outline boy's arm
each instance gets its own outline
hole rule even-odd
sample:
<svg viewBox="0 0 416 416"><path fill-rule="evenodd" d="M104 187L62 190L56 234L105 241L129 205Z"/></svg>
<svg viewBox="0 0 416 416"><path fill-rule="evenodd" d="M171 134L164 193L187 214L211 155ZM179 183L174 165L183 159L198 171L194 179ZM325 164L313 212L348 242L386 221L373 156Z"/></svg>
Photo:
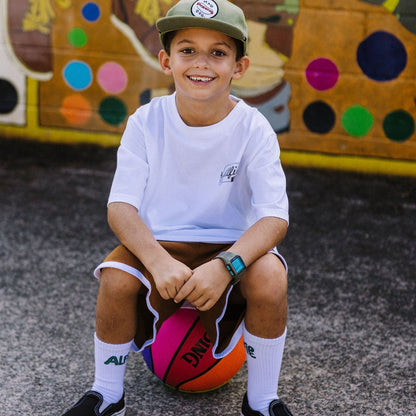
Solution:
<svg viewBox="0 0 416 416"><path fill-rule="evenodd" d="M270 250L276 246L282 241L286 234L288 225L286 221L280 218L274 217L263 217L254 224L230 247L229 251L240 255L245 263L247 267Z"/></svg>
<svg viewBox="0 0 416 416"><path fill-rule="evenodd" d="M173 298L181 287L189 278L192 274L192 270L184 264L175 259L158 243L149 229L140 217L136 208L130 204L119 202L113 202L108 205L108 222L111 228L121 243L131 251L143 264L153 277L157 288L162 298L166 299Z"/></svg>
<svg viewBox="0 0 416 416"><path fill-rule="evenodd" d="M217 301L226 288L231 279L231 276L220 259L215 259L196 268L190 278L174 298L175 302L179 302L185 298L200 310L209 310ZM248 267L258 259L282 241L286 234L288 224L285 220L275 217L264 217L251 226L228 250L241 256L247 267Z"/></svg>

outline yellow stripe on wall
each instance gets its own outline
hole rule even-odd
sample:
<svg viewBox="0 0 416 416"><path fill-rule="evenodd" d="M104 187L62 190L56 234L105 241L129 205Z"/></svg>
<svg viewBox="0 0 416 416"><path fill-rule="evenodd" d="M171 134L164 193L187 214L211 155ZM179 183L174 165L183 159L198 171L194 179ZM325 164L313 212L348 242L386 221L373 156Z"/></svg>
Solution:
<svg viewBox="0 0 416 416"><path fill-rule="evenodd" d="M416 162L399 160L364 157L327 155L323 154L281 150L281 155L282 165L306 168L317 168L375 174L401 176L409 176L416 177Z"/></svg>

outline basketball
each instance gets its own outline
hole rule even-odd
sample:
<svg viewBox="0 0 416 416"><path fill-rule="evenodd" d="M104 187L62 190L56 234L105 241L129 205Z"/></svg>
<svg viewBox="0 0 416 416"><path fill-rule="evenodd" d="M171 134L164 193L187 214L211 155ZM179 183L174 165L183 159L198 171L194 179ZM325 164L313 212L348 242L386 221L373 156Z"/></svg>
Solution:
<svg viewBox="0 0 416 416"><path fill-rule="evenodd" d="M163 323L153 344L144 350L142 354L149 369L162 381L167 385L183 392L200 393L216 389L227 383L241 368L246 358L242 337L235 348L226 356L220 359L215 359L212 354L212 345L200 320L196 310L184 308L179 310Z"/></svg>

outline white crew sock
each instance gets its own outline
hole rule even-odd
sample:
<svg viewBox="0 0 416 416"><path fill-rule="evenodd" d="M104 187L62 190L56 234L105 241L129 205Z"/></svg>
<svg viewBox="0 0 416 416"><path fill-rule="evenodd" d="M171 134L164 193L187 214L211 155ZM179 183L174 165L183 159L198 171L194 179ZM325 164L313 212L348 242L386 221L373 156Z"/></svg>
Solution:
<svg viewBox="0 0 416 416"><path fill-rule="evenodd" d="M278 398L277 391L281 365L282 361L286 334L286 329L280 337L273 339L266 339L255 336L249 333L243 325L243 336L247 354L248 381L247 384L247 395L249 404L252 409L260 412L267 416L269 416L268 408L271 401Z"/></svg>
<svg viewBox="0 0 416 416"><path fill-rule="evenodd" d="M130 349L133 340L124 344L107 344L98 339L97 335L94 333L95 349L95 378L92 390L96 391L103 395L104 401L109 404L118 402L121 398L123 394L124 384L124 377L127 359Z"/></svg>

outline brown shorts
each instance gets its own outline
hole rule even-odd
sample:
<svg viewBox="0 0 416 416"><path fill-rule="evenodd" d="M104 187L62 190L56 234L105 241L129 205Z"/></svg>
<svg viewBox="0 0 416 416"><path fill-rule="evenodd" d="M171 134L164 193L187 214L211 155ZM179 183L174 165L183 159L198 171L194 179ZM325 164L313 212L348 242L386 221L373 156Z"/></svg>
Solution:
<svg viewBox="0 0 416 416"><path fill-rule="evenodd" d="M99 279L102 268L114 268L122 270L138 278L142 284L138 298L137 332L134 341L134 350L141 351L153 342L162 323L181 307L189 307L183 302L177 305L172 299L166 300L159 295L152 277L139 260L123 245L118 245L95 270L94 275ZM220 358L228 354L235 346L241 337L242 333L242 323L247 303L241 294L239 285L233 286L229 284L218 302L208 311L197 311L210 339L213 346L213 354L215 358ZM166 242L159 243L175 258L193 269L210 260L222 251L227 250L230 245L226 244ZM282 261L286 268L286 263L277 250L272 250Z"/></svg>

